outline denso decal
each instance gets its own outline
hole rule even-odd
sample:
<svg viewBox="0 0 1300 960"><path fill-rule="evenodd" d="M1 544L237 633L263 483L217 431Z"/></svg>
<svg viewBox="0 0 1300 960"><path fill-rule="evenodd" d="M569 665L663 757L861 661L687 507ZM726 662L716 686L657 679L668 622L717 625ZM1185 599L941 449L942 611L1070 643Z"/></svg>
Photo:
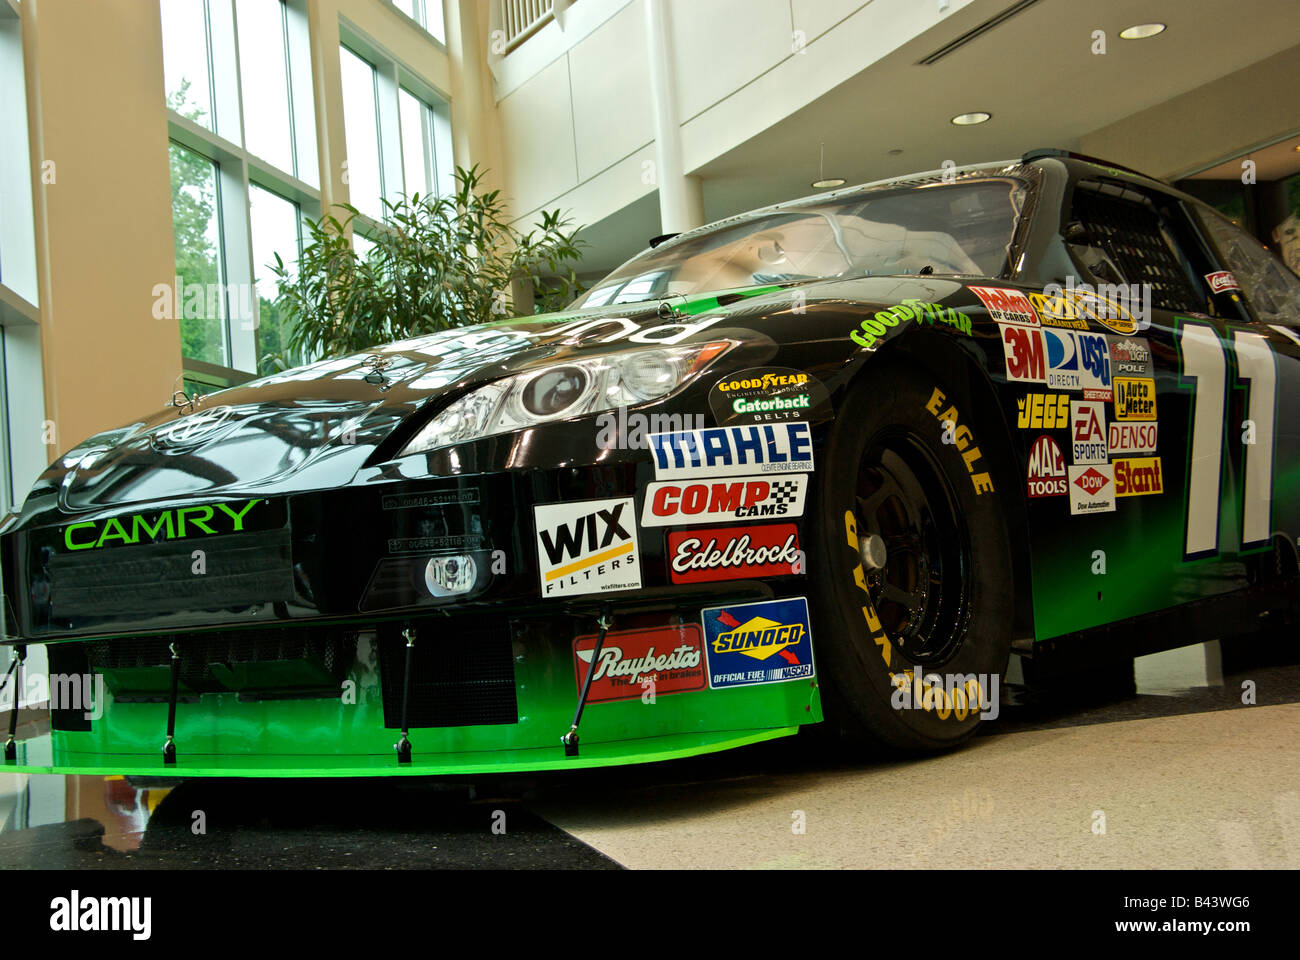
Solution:
<svg viewBox="0 0 1300 960"><path fill-rule="evenodd" d="M633 499L629 497L534 506L542 597L561 597L641 588L641 579Z"/></svg>
<svg viewBox="0 0 1300 960"><path fill-rule="evenodd" d="M1108 425L1108 446L1111 457L1120 454L1153 453L1157 449L1158 431L1158 424L1154 422L1127 423L1113 422Z"/></svg>
<svg viewBox="0 0 1300 960"><path fill-rule="evenodd" d="M1160 494L1164 491L1160 457L1143 457L1145 458L1119 459L1113 462L1116 497L1123 497Z"/></svg>
<svg viewBox="0 0 1300 960"><path fill-rule="evenodd" d="M1071 401L1071 421L1072 459L1074 464L1105 464L1108 460L1108 454L1105 411L1104 403L1097 401Z"/></svg>
<svg viewBox="0 0 1300 960"><path fill-rule="evenodd" d="M1005 324L999 325L1002 332L1006 377L1008 381L1046 383L1046 355L1042 329Z"/></svg>
<svg viewBox="0 0 1300 960"><path fill-rule="evenodd" d="M643 527L666 526L705 522L716 523L747 519L795 518L803 515L808 475L798 474L767 479L755 478L728 478L690 482L653 482L647 488L641 522Z"/></svg>
<svg viewBox="0 0 1300 960"><path fill-rule="evenodd" d="M574 661L577 691L581 690L589 669L594 670L588 697L588 703L635 699L652 690L655 696L706 689L703 637L700 625L687 624L610 632L606 634L599 656L595 654L596 635L581 636L574 640Z"/></svg>
<svg viewBox="0 0 1300 960"><path fill-rule="evenodd" d="M757 684L809 679L815 675L807 602L805 598L795 598L704 609L701 615L704 632L710 687L716 689Z"/></svg>
<svg viewBox="0 0 1300 960"><path fill-rule="evenodd" d="M648 438L654 457L655 479L690 479L719 476L812 471L814 464L810 425L804 422L757 426L735 426L651 434Z"/></svg>
<svg viewBox="0 0 1300 960"><path fill-rule="evenodd" d="M1039 319L1028 296L1022 291L1013 289L975 286L968 287L984 304L990 318L1000 323L1008 323L1035 326L1039 326Z"/></svg>
<svg viewBox="0 0 1300 960"><path fill-rule="evenodd" d="M1154 376L1154 368L1151 350L1147 339L1113 336L1108 336L1113 376Z"/></svg>
<svg viewBox="0 0 1300 960"><path fill-rule="evenodd" d="M1241 288L1232 272L1228 271L1215 271L1204 276L1214 294L1230 291L1240 291Z"/></svg>
<svg viewBox="0 0 1300 960"><path fill-rule="evenodd" d="M1116 378L1114 385L1114 396L1115 418L1121 421L1153 421L1157 419L1157 406L1155 382L1149 378Z"/></svg>
<svg viewBox="0 0 1300 960"><path fill-rule="evenodd" d="M696 529L670 532L667 538L670 573L673 583L690 583L793 575L804 572L797 528L794 524L773 524L769 525Z"/></svg>
<svg viewBox="0 0 1300 960"><path fill-rule="evenodd" d="M1065 495L1067 491L1067 470L1060 447L1052 437L1043 434L1034 443L1029 452L1027 475L1027 484L1028 496L1032 498Z"/></svg>
<svg viewBox="0 0 1300 960"><path fill-rule="evenodd" d="M1060 393L1032 393L1017 399L1018 414L1017 424L1020 429L1050 430L1067 428L1070 423L1070 399L1068 394Z"/></svg>
<svg viewBox="0 0 1300 960"><path fill-rule="evenodd" d="M1070 511L1072 515L1086 514L1102 512L1113 512L1115 508L1115 489L1113 467L1109 464L1068 466L1068 485L1070 497Z"/></svg>
<svg viewBox="0 0 1300 960"><path fill-rule="evenodd" d="M253 499L245 502L224 503L176 508L149 514L137 514L69 524L63 531L63 543L67 550L81 550L243 532L247 529L268 529L277 524L278 510L274 518L264 508L271 502L263 499ZM263 510L253 511L260 504L265 505Z"/></svg>

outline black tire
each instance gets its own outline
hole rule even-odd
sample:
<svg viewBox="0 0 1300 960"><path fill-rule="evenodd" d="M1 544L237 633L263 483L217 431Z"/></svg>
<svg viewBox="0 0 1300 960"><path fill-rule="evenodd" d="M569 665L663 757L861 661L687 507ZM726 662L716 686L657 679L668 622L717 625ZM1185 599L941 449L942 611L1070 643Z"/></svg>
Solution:
<svg viewBox="0 0 1300 960"><path fill-rule="evenodd" d="M814 633L823 700L829 724L851 738L910 753L939 751L962 743L978 729L980 708L971 709L972 698L988 703L1002 691L1010 649L1013 612L1011 552L998 488L990 489L1003 454L993 424L964 396L915 367L883 364L850 389L835 419L818 472L818 492L810 534L809 569L813 576ZM882 542L888 553L877 570L867 560L879 561ZM981 683L977 691L959 678L971 675ZM944 427L956 407L956 428Z"/></svg>

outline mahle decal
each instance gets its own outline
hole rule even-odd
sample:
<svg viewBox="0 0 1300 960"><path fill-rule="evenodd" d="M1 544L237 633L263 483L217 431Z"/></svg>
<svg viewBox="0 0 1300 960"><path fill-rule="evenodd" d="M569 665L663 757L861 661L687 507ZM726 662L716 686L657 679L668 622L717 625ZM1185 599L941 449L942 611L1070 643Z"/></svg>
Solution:
<svg viewBox="0 0 1300 960"><path fill-rule="evenodd" d="M201 536L243 532L246 516L254 506L267 501L254 498L243 505L221 503L172 509L155 514L151 520L144 514L108 518L101 521L85 521L72 524L64 529L64 545L69 550L92 549L114 544L128 545Z"/></svg>

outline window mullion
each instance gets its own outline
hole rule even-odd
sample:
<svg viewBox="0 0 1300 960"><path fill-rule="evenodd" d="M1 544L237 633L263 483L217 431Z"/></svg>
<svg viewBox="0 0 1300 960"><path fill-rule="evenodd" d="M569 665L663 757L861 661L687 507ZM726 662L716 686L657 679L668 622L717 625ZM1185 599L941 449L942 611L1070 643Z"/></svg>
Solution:
<svg viewBox="0 0 1300 960"><path fill-rule="evenodd" d="M252 252L248 165L244 159L236 163L220 165L221 207L227 270L226 283L226 328L227 348L224 352L228 364L238 370L253 372L257 370L256 342L257 298L253 288L254 269Z"/></svg>
<svg viewBox="0 0 1300 960"><path fill-rule="evenodd" d="M226 140L244 147L242 101L240 92L237 36L233 0L208 0L210 45L212 62L213 94L216 133Z"/></svg>
<svg viewBox="0 0 1300 960"><path fill-rule="evenodd" d="M398 70L395 64L388 62L375 67L382 185L383 197L390 202L397 202L403 192L404 177L400 127Z"/></svg>

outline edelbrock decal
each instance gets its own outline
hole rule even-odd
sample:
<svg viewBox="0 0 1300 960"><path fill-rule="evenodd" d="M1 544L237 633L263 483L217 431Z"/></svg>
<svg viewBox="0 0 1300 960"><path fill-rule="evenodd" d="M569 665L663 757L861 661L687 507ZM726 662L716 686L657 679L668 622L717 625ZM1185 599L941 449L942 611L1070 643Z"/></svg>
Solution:
<svg viewBox="0 0 1300 960"><path fill-rule="evenodd" d="M704 609L701 615L705 636L710 688L715 689L805 679L815 676L807 601L803 597Z"/></svg>
<svg viewBox="0 0 1300 960"><path fill-rule="evenodd" d="M793 518L803 516L808 475L797 474L767 479L743 478L727 478L689 482L653 482L647 488L641 522L644 527L681 525L691 523L716 523L748 519Z"/></svg>
<svg viewBox="0 0 1300 960"><path fill-rule="evenodd" d="M533 506L542 597L561 597L641 588L640 558L636 538L635 509L632 497Z"/></svg>
<svg viewBox="0 0 1300 960"><path fill-rule="evenodd" d="M760 426L736 426L652 434L648 437L654 460L656 480L685 479L734 475L769 474L813 471L814 465L810 425L805 422Z"/></svg>
<svg viewBox="0 0 1300 960"><path fill-rule="evenodd" d="M693 583L792 575L803 571L797 526L790 524L713 528L670 532L667 537L670 574L673 583Z"/></svg>

